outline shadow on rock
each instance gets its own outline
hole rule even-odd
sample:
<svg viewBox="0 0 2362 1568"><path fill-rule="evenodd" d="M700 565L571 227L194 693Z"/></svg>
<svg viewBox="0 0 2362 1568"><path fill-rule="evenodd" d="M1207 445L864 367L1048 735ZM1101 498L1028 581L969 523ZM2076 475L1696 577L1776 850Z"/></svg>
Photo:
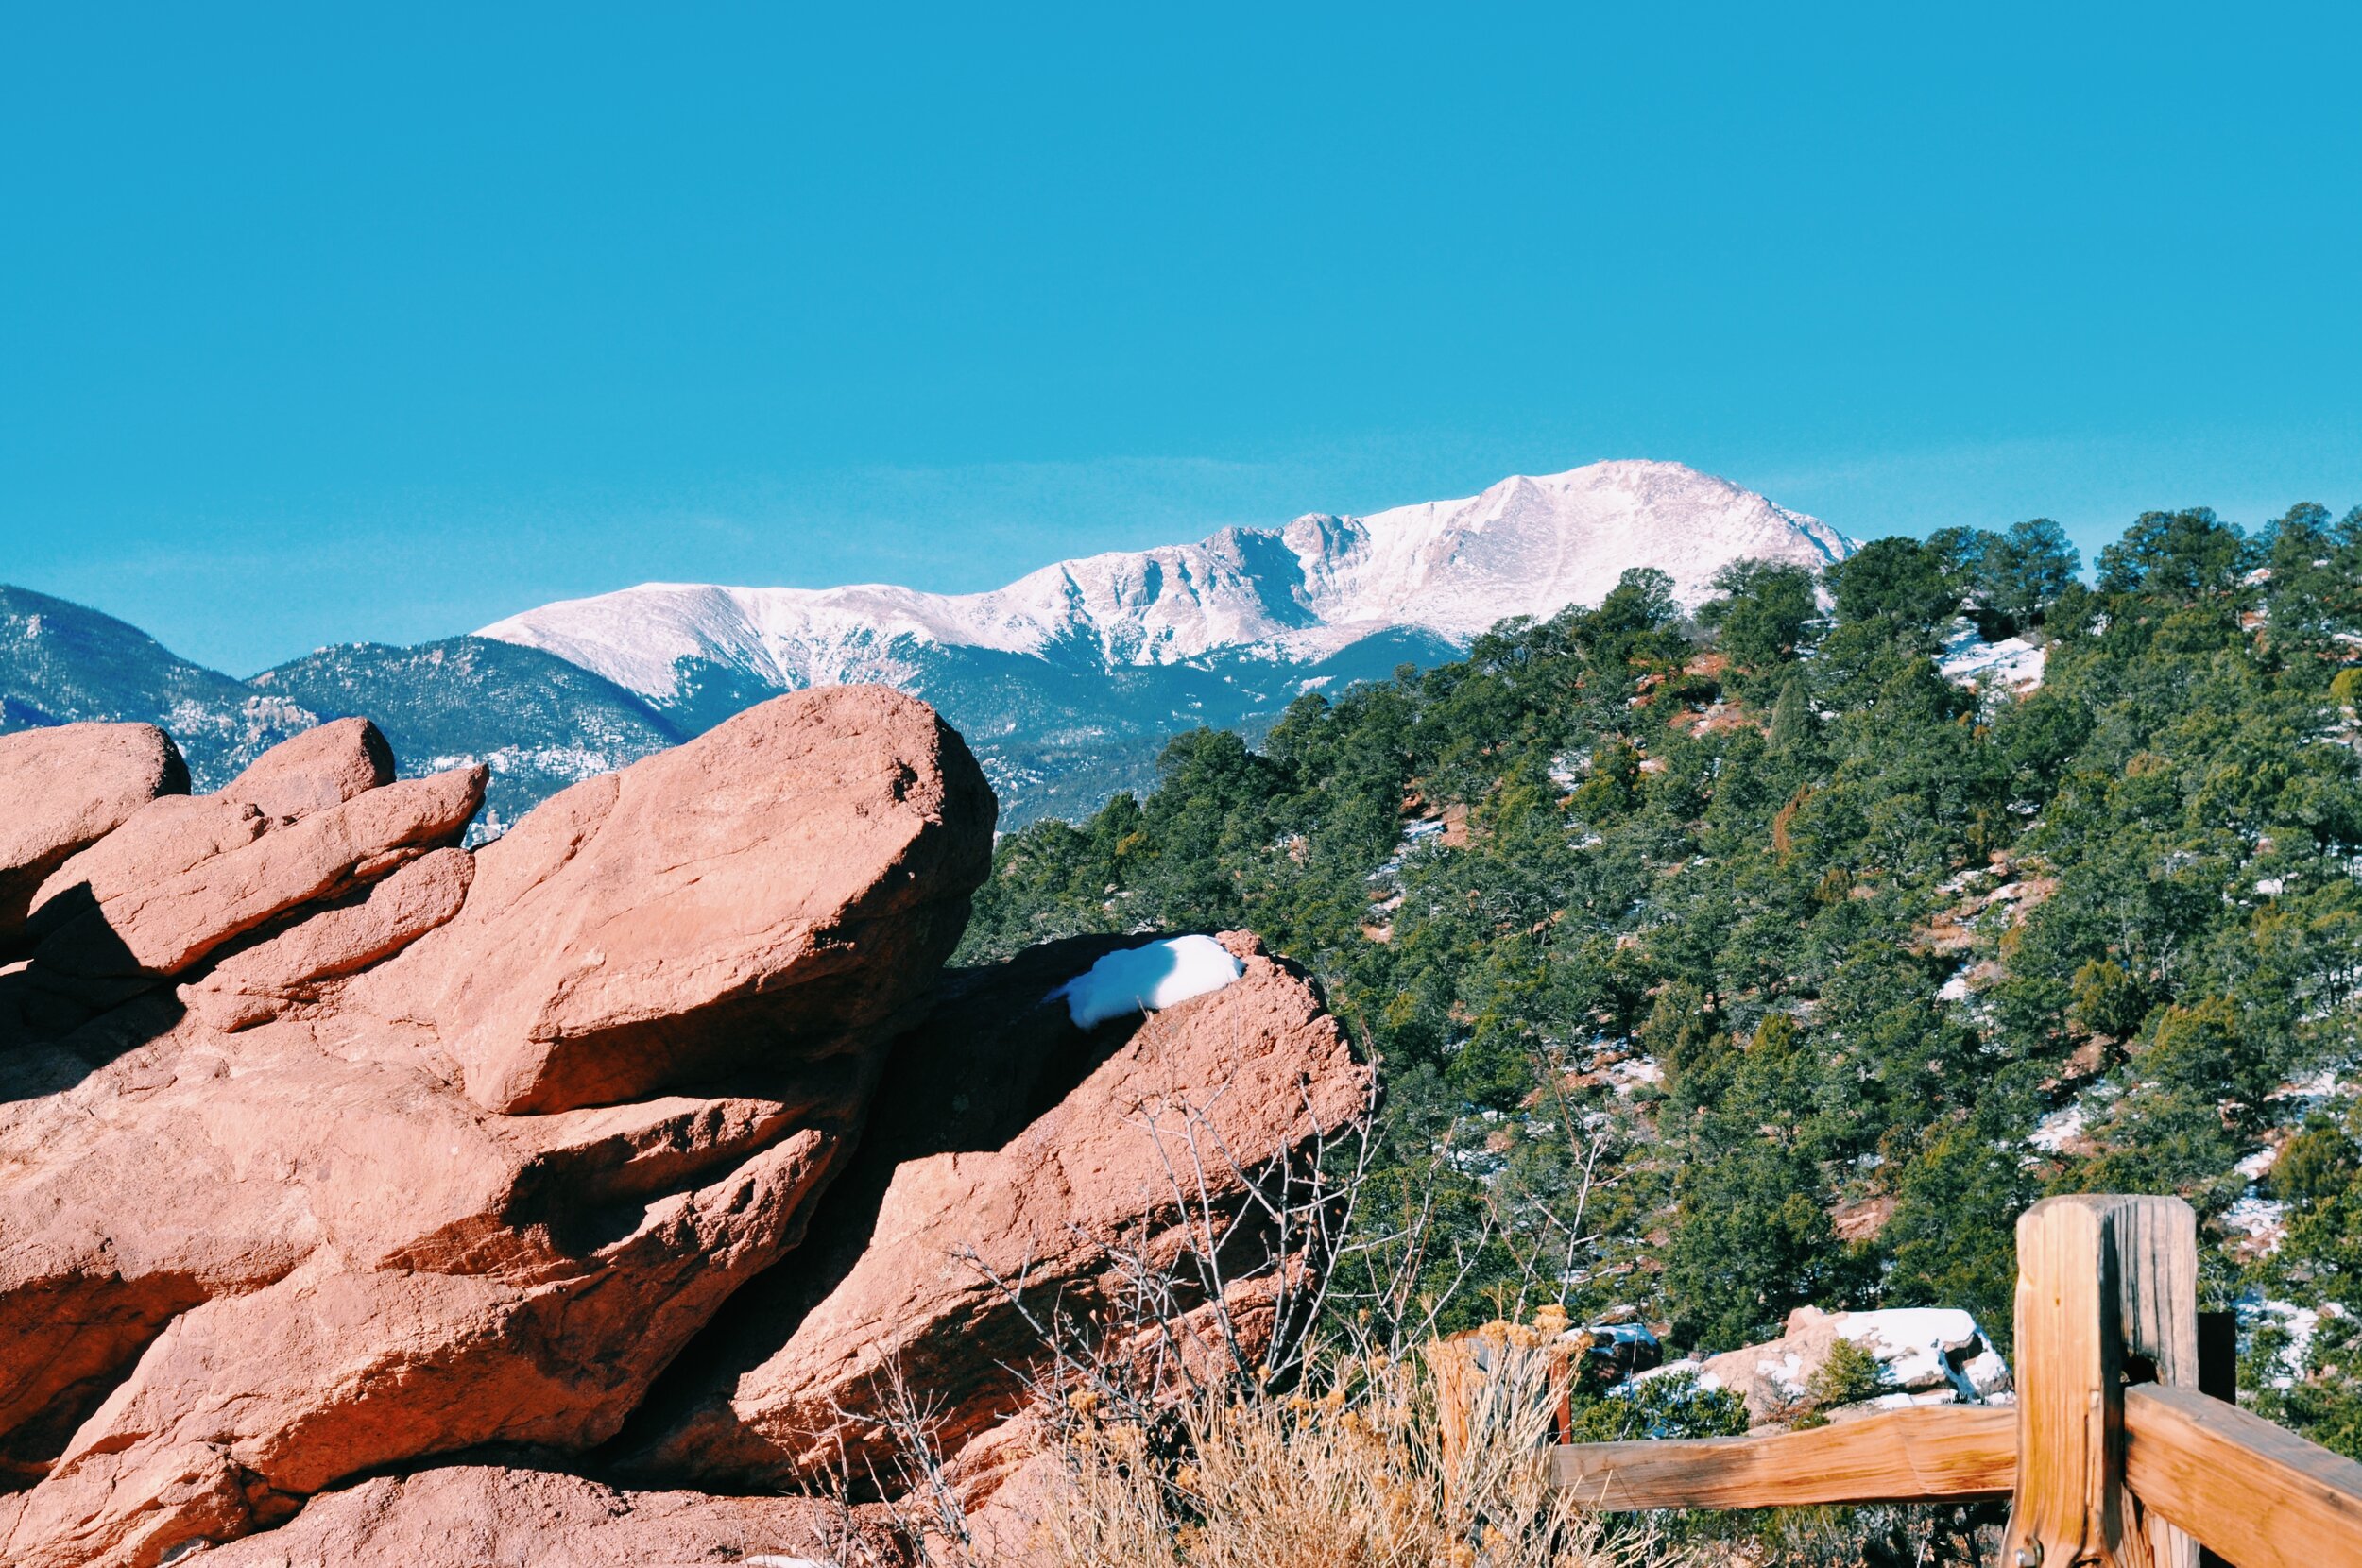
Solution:
<svg viewBox="0 0 2362 1568"><path fill-rule="evenodd" d="M850 1164L830 1188L802 1245L789 1259L742 1288L657 1383L619 1437L594 1458L602 1472L637 1479L684 1477L653 1449L713 1390L753 1371L792 1338L809 1313L839 1288L876 1242L881 1214L896 1173L907 1164L947 1154L996 1152L1010 1143L1129 1042L1144 1020L1137 1014L1084 1031L1051 994L1104 956L1155 939L1131 935L1078 937L1042 944L1003 964L947 972L924 1021L896 1041L887 1058L867 1126ZM723 1473L742 1484L762 1485L777 1478L757 1472Z"/></svg>
<svg viewBox="0 0 2362 1568"><path fill-rule="evenodd" d="M67 889L51 899L63 924L70 921L77 931L76 956L91 961L65 966L39 951L0 970L0 1104L65 1091L100 1067L166 1033L179 1023L186 1009L154 979L139 975L129 948L111 925L87 884Z"/></svg>

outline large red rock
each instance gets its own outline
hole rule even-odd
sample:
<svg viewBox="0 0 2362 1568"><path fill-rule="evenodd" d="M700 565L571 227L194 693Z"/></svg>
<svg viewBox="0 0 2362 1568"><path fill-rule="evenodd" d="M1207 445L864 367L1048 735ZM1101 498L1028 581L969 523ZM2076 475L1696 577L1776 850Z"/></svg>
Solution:
<svg viewBox="0 0 2362 1568"><path fill-rule="evenodd" d="M186 793L189 775L178 749L162 730L145 724L75 724L0 736L0 946L9 943L22 927L36 889L68 858L116 829L136 810L160 795Z"/></svg>
<svg viewBox="0 0 2362 1568"><path fill-rule="evenodd" d="M409 987L463 1068L469 1092L488 1109L522 1114L630 1099L767 1058L872 1048L919 1002L966 924L968 893L987 873L995 804L960 741L922 704L881 687L796 693L752 709L690 744L563 792L479 855L479 876L461 914L384 973L385 988Z"/></svg>
<svg viewBox="0 0 2362 1568"><path fill-rule="evenodd" d="M83 852L53 868L32 897L32 932L42 936L90 906L120 900L253 842L272 827L335 806L393 780L392 757L382 735L366 720L351 719L319 726L269 749L220 792L197 798L177 793L142 805Z"/></svg>
<svg viewBox="0 0 2362 1568"><path fill-rule="evenodd" d="M468 1464L435 1469L400 1478L383 1477L314 1497L288 1525L207 1554L206 1568L474 1568L516 1563L539 1568L687 1568L693 1564L858 1564L862 1568L901 1568L911 1555L882 1510L806 1497L718 1496L692 1491L627 1491L562 1473Z"/></svg>
<svg viewBox="0 0 2362 1568"><path fill-rule="evenodd" d="M369 790L337 805L276 827L253 807L218 797L188 803L190 811L211 806L222 823L189 824L194 831L133 865L112 864L106 840L60 870L60 878L79 877L86 902L45 929L42 916L70 895L62 891L35 912L34 963L61 975L91 977L171 976L187 969L214 948L299 906L334 896L430 848L457 840L482 801L487 771L479 765ZM184 867L180 847L195 839L208 850ZM126 826L145 843L148 831L138 818ZM237 827L226 827L232 810L239 812Z"/></svg>
<svg viewBox="0 0 2362 1568"><path fill-rule="evenodd" d="M364 718L347 718L321 724L268 749L218 793L226 798L253 805L267 818L292 820L332 808L394 780L395 765L390 747L378 727Z"/></svg>
<svg viewBox="0 0 2362 1568"><path fill-rule="evenodd" d="M202 981L182 988L181 998L225 1031L244 1028L323 998L322 982L357 972L397 952L459 912L473 878L475 859L464 850L449 847L431 851L340 905L304 913L307 917L215 963Z"/></svg>
<svg viewBox="0 0 2362 1568"><path fill-rule="evenodd" d="M558 800L482 856L431 847L461 830L482 785L474 773L344 791L353 737L281 774L331 785L204 806L127 821L136 854L86 850L81 908L48 932L16 980L91 980L111 943L125 983L177 979L73 1029L39 1029L1 1012L0 1460L38 1482L0 1509L0 1560L28 1568L147 1563L284 1521L306 1497L352 1475L493 1442L580 1451L609 1439L657 1374L734 1291L794 1247L859 1129L889 1031L923 996L988 861L993 804L971 758L923 706L890 693L842 690L779 699L650 764ZM507 1114L470 1092L491 1063L515 1067L544 1114Z"/></svg>
<svg viewBox="0 0 2362 1568"><path fill-rule="evenodd" d="M1047 1360L1040 1336L997 1282L1025 1281L1027 1297L1084 1318L1122 1296L1118 1243L1138 1247L1156 1267L1173 1266L1204 1239L1208 1214L1224 1232L1272 1162L1355 1123L1366 1107L1367 1075L1307 982L1237 932L1223 939L1244 963L1239 981L1151 1016L1080 1035L1048 991L1087 963L1087 950L1054 949L949 990L927 1023L898 1048L869 1141L801 1266L773 1273L733 1306L728 1323L675 1374L625 1441L625 1473L723 1487L817 1485L839 1470L859 1477L895 1474L899 1444L883 1420L895 1374L938 1409L937 1440L948 1454L987 1437L1023 1404L1024 1372ZM1249 1355L1271 1328L1270 1276L1233 1289L1229 1326ZM1233 1235L1232 1270L1256 1261L1251 1225ZM1080 1083L1040 1104L1043 1086L1084 1067Z"/></svg>

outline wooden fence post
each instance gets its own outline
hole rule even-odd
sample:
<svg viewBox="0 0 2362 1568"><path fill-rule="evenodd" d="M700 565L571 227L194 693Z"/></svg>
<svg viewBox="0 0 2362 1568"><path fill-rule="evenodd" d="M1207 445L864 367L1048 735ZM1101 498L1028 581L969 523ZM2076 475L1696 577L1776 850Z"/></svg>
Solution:
<svg viewBox="0 0 2362 1568"><path fill-rule="evenodd" d="M2123 1389L2129 1382L2196 1388L2199 1380L2196 1222L2193 1211L2179 1198L2070 1196L2045 1200L2021 1216L2017 1228L2019 1270L2015 1295L2018 1430L2017 1489L2003 1558L2013 1568L2071 1568L2092 1562L2114 1568L2197 1568L2197 1543L2161 1518L2149 1517L2123 1483Z"/></svg>

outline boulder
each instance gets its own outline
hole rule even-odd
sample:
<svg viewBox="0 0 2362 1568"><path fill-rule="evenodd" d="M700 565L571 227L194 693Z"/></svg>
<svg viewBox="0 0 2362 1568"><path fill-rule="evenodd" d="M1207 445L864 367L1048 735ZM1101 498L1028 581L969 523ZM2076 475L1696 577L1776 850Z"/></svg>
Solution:
<svg viewBox="0 0 2362 1568"><path fill-rule="evenodd" d="M226 799L251 804L269 819L293 820L330 809L394 780L395 763L389 744L374 724L363 718L347 718L320 724L269 749L217 793Z"/></svg>
<svg viewBox="0 0 2362 1568"><path fill-rule="evenodd" d="M1226 1228L1273 1164L1357 1121L1369 1093L1365 1071L1305 980L1236 932L1222 939L1244 968L1237 982L1151 1015L1078 1031L1058 990L1110 944L1065 944L950 985L927 1021L895 1048L873 1130L799 1265L761 1280L666 1383L619 1445L623 1474L729 1488L814 1486L847 1474L858 1484L894 1475L902 1456L887 1421L899 1377L936 1410L935 1440L947 1455L983 1443L1026 1403L1025 1376L1049 1359L1039 1335L1002 1287L1022 1280L1028 1300L1082 1317L1123 1296L1122 1251L1175 1271L1181 1306L1203 1303L1174 1343L1216 1345L1218 1312L1243 1354L1257 1355L1273 1324L1272 1274L1252 1279L1253 1226L1234 1234L1227 1265L1240 1275L1222 1308L1194 1296L1187 1254L1201 1250L1207 1215ZM964 1467L988 1482L1009 1467L999 1456Z"/></svg>
<svg viewBox="0 0 2362 1568"><path fill-rule="evenodd" d="M459 912L473 877L475 859L464 850L448 847L432 851L339 905L317 911L215 963L201 981L182 988L180 997L226 1031L246 1028L322 997L320 982L360 971L398 951Z"/></svg>
<svg viewBox="0 0 2362 1568"><path fill-rule="evenodd" d="M159 796L186 793L190 778L180 753L163 731L150 724L85 723L25 731L0 738L0 947L9 945L22 928L36 890L67 859L116 829L139 809Z"/></svg>
<svg viewBox="0 0 2362 1568"><path fill-rule="evenodd" d="M965 928L969 893L988 872L995 803L962 743L923 704L882 688L844 688L789 695L748 710L693 742L560 793L478 857L478 878L460 915L385 970L379 991L429 1013L478 1103L504 1113L539 1113L642 1097L769 1059L871 1049L912 1015Z"/></svg>
<svg viewBox="0 0 2362 1568"><path fill-rule="evenodd" d="M482 792L480 769L342 792L366 732L282 759L260 803L220 797L136 815L83 854L77 908L50 928L17 979L151 986L71 1029L0 1025L0 1461L33 1482L0 1508L0 1559L22 1568L146 1564L286 1521L308 1497L352 1476L495 1443L578 1453L609 1440L656 1377L737 1289L794 1248L859 1132L891 1028L919 1006L988 861L994 807L972 758L921 704L856 688L779 698L669 755L563 796L477 857L451 846ZM530 1060L533 1114L474 1095L488 1063ZM445 1504L395 1508L416 1521Z"/></svg>
<svg viewBox="0 0 2362 1568"><path fill-rule="evenodd" d="M271 825L257 807L223 795L164 795L139 808L115 830L64 861L43 878L32 896L26 925L27 933L38 940L91 908L123 898L252 843Z"/></svg>
<svg viewBox="0 0 2362 1568"><path fill-rule="evenodd" d="M210 805L213 813L183 835L156 845L153 858L116 865L105 841L60 870L60 878L84 877L77 890L61 890L36 912L36 926L43 929L32 955L34 963L53 974L91 978L176 975L224 944L300 906L334 896L436 846L455 842L481 804L487 770L478 765L370 790L334 807L276 827L252 806L217 797L191 802L183 816ZM79 890L80 904L45 928L42 918ZM144 849L152 833L137 819L128 826ZM206 851L182 867L192 844L201 844Z"/></svg>
<svg viewBox="0 0 2362 1568"><path fill-rule="evenodd" d="M268 750L223 790L199 798L176 793L142 806L85 852L52 869L32 897L32 934L41 936L91 905L118 900L250 843L271 827L335 806L393 780L392 756L382 735L367 720L350 719L319 726Z"/></svg>
<svg viewBox="0 0 2362 1568"><path fill-rule="evenodd" d="M717 1496L691 1491L627 1491L560 1472L486 1465L454 1465L398 1477L382 1477L317 1495L282 1527L225 1546L204 1556L205 1568L481 1568L489 1564L531 1564L538 1568L685 1568L691 1564L725 1563L779 1568L792 1564L903 1568L911 1554L880 1507L847 1508L816 1498Z"/></svg>
<svg viewBox="0 0 2362 1568"><path fill-rule="evenodd" d="M418 1207L446 1222L422 1235L390 1211L406 1194L380 1177L368 1192L317 1195L372 1206L327 1231L296 1267L265 1286L215 1295L175 1318L75 1435L26 1500L6 1559L31 1568L102 1562L145 1563L192 1539L222 1541L282 1520L305 1495L359 1472L500 1440L587 1449L610 1435L657 1372L735 1287L782 1253L851 1132L843 1122L794 1128L784 1106L705 1104L674 1107L615 1127L580 1126L536 1163L497 1133L482 1136ZM429 1182L425 1117L380 1115L368 1131L412 1143L414 1184ZM390 1252L351 1256L337 1243L399 1240ZM471 1206L459 1201L470 1188L494 1201Z"/></svg>
<svg viewBox="0 0 2362 1568"><path fill-rule="evenodd" d="M1742 1396L1753 1426L1787 1421L1804 1412L1813 1398L1815 1381L1841 1339L1865 1350L1878 1364L1883 1391L1867 1403L1870 1407L1894 1407L1910 1404L2006 1403L2011 1390L2008 1366L1968 1311L1946 1308L1906 1308L1830 1313L1806 1305L1792 1310L1778 1339L1709 1357L1693 1365L1703 1385L1734 1390Z"/></svg>

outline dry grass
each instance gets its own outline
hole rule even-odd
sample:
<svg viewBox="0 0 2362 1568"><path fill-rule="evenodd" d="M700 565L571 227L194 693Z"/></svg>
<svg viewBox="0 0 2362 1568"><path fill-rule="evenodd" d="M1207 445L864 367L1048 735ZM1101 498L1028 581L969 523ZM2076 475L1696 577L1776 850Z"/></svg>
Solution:
<svg viewBox="0 0 2362 1568"><path fill-rule="evenodd" d="M1645 1540L1609 1548L1600 1524L1547 1484L1546 1455L1554 1401L1533 1331L1507 1328L1478 1353L1498 1375L1470 1378L1467 1342L1435 1347L1405 1360L1353 1355L1331 1364L1321 1395L1207 1390L1174 1406L1154 1431L1134 1423L1104 1420L1089 1394L1075 1398L1063 1443L1068 1483L1048 1495L1029 1559L1065 1568L1605 1568L1635 1563L1648 1554Z"/></svg>

